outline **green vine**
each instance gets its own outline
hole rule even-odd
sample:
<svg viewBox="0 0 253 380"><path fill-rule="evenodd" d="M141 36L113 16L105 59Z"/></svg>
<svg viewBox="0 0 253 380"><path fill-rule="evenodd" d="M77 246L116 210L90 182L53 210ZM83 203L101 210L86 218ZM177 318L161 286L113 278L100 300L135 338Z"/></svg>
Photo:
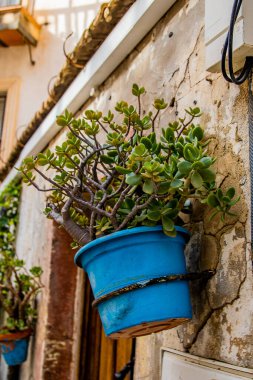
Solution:
<svg viewBox="0 0 253 380"><path fill-rule="evenodd" d="M41 280L42 269L36 265L28 271L25 265L25 261L19 259L16 255L15 243L16 241L16 233L19 216L19 206L21 194L21 181L15 180L10 183L0 195L0 308L8 315L3 326L0 327L0 333L6 333L20 331L28 328L32 328L36 317L36 310L34 307L34 301L37 294L42 287Z"/></svg>
<svg viewBox="0 0 253 380"><path fill-rule="evenodd" d="M0 246L1 254L7 253L15 255L15 243L16 231L18 220L19 214L18 212L21 193L21 183L19 180L15 180L10 183L0 195Z"/></svg>

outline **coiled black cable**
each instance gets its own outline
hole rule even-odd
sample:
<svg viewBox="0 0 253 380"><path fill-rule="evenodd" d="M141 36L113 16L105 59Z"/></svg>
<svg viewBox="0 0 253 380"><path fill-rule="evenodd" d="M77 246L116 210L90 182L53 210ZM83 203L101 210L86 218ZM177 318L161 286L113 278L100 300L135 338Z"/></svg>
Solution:
<svg viewBox="0 0 253 380"><path fill-rule="evenodd" d="M245 63L243 68L239 75L235 76L233 65L233 38L234 28L240 9L242 4L242 0L235 0L233 6L228 32L222 53L221 67L223 76L228 82L237 84L238 85L242 84L249 76L250 73L253 66L253 57L246 57ZM228 73L226 67L226 57L228 54Z"/></svg>
<svg viewBox="0 0 253 380"><path fill-rule="evenodd" d="M233 66L233 37L234 27L242 4L242 0L235 0L233 6L228 33L225 42L222 54L221 67L223 76L228 82L237 84L238 85L242 84L248 78L248 96L249 126L249 149L250 169L251 185L250 183L251 191L251 245L253 250L253 93L252 89L253 69L253 57L246 57L245 63L243 68L239 75L235 77ZM226 57L228 54L228 74L226 68Z"/></svg>

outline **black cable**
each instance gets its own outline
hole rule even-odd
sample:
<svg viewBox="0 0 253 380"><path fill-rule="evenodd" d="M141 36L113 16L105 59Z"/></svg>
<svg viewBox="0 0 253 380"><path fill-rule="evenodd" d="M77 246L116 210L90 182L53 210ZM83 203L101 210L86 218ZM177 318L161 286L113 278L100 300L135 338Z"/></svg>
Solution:
<svg viewBox="0 0 253 380"><path fill-rule="evenodd" d="M222 54L221 67L223 76L228 82L233 83L240 85L248 78L248 92L249 96L248 100L249 122L249 157L250 161L251 189L251 244L253 250L253 92L252 88L253 70L253 57L246 57L245 63L243 68L241 72L238 76L235 76L233 66L233 37L234 27L242 4L242 0L235 0L233 5L230 23ZM228 74L226 68L226 57L228 54Z"/></svg>
<svg viewBox="0 0 253 380"><path fill-rule="evenodd" d="M241 72L237 77L234 73L233 62L233 38L234 28L240 9L242 4L242 0L235 0L233 5L230 23L227 35L222 53L221 67L223 76L228 82L233 83L240 85L248 78L252 67L253 67L253 57L246 57L245 63L243 68ZM226 67L226 57L228 54L228 73Z"/></svg>

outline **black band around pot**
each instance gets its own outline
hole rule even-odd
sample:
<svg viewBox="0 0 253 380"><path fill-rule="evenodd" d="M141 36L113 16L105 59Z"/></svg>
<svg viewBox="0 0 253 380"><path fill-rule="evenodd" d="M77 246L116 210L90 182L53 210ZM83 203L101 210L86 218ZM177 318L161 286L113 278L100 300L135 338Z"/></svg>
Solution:
<svg viewBox="0 0 253 380"><path fill-rule="evenodd" d="M142 289L146 287L158 284L166 283L174 281L181 281L185 280L188 281L192 281L200 279L204 279L208 280L208 279L215 274L215 270L205 270L207 271L192 273L167 275L131 284L106 294L94 300L92 304L93 307L97 307L101 303L106 301L109 299L134 290Z"/></svg>

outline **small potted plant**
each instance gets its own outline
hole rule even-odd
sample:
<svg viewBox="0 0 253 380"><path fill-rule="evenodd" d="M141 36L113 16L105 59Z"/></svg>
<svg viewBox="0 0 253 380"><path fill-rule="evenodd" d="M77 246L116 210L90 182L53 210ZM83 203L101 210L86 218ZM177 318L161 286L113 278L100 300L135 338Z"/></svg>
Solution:
<svg viewBox="0 0 253 380"><path fill-rule="evenodd" d="M10 253L5 253L0 256L0 307L5 312L3 316L4 322L0 329L0 340L1 350L7 364L10 365L18 365L26 360L28 347L29 338L32 333L36 316L36 309L34 305L35 297L42 286L40 278L43 270L39 267L33 267L27 272L24 261L17 258Z"/></svg>
<svg viewBox="0 0 253 380"><path fill-rule="evenodd" d="M28 342L31 335L36 317L36 311L34 302L37 294L42 287L41 278L42 271L40 267L33 267L28 271L25 266L25 262L17 258L15 252L15 242L16 228L18 221L18 208L20 196L21 185L18 181L13 181L0 196L0 310L1 314L0 333L0 343L1 351L8 365L18 365L25 361L27 356Z"/></svg>
<svg viewBox="0 0 253 380"><path fill-rule="evenodd" d="M187 281L182 277L182 281L173 281L186 273L184 254L184 247L190 235L182 226L182 213L190 211L190 199L197 199L214 209L212 217L219 213L223 219L237 201L234 188L229 188L225 194L215 183L216 175L211 168L216 158L209 156L207 151L208 141L205 140L203 128L194 121L201 116L200 108L189 108L184 118L180 118L161 129L161 136L155 131L159 113L168 106L163 99L155 99L153 105L154 111L145 112L140 99L145 92L144 88L134 84L131 92L137 98L136 107L124 101L118 102L115 108L116 115L110 111L105 115L98 111L86 110L83 117L75 118L67 111L57 118L57 124L68 130L65 141L52 151L48 148L46 152L25 159L20 169L27 184L34 185L38 190L50 192L45 214L63 226L74 239L74 246L82 246L75 258L75 262L87 271L101 318L106 334L112 337L138 336L172 327L191 318L191 308ZM49 183L48 189L40 189L35 181L37 173ZM55 170L54 176L47 175Z"/></svg>

